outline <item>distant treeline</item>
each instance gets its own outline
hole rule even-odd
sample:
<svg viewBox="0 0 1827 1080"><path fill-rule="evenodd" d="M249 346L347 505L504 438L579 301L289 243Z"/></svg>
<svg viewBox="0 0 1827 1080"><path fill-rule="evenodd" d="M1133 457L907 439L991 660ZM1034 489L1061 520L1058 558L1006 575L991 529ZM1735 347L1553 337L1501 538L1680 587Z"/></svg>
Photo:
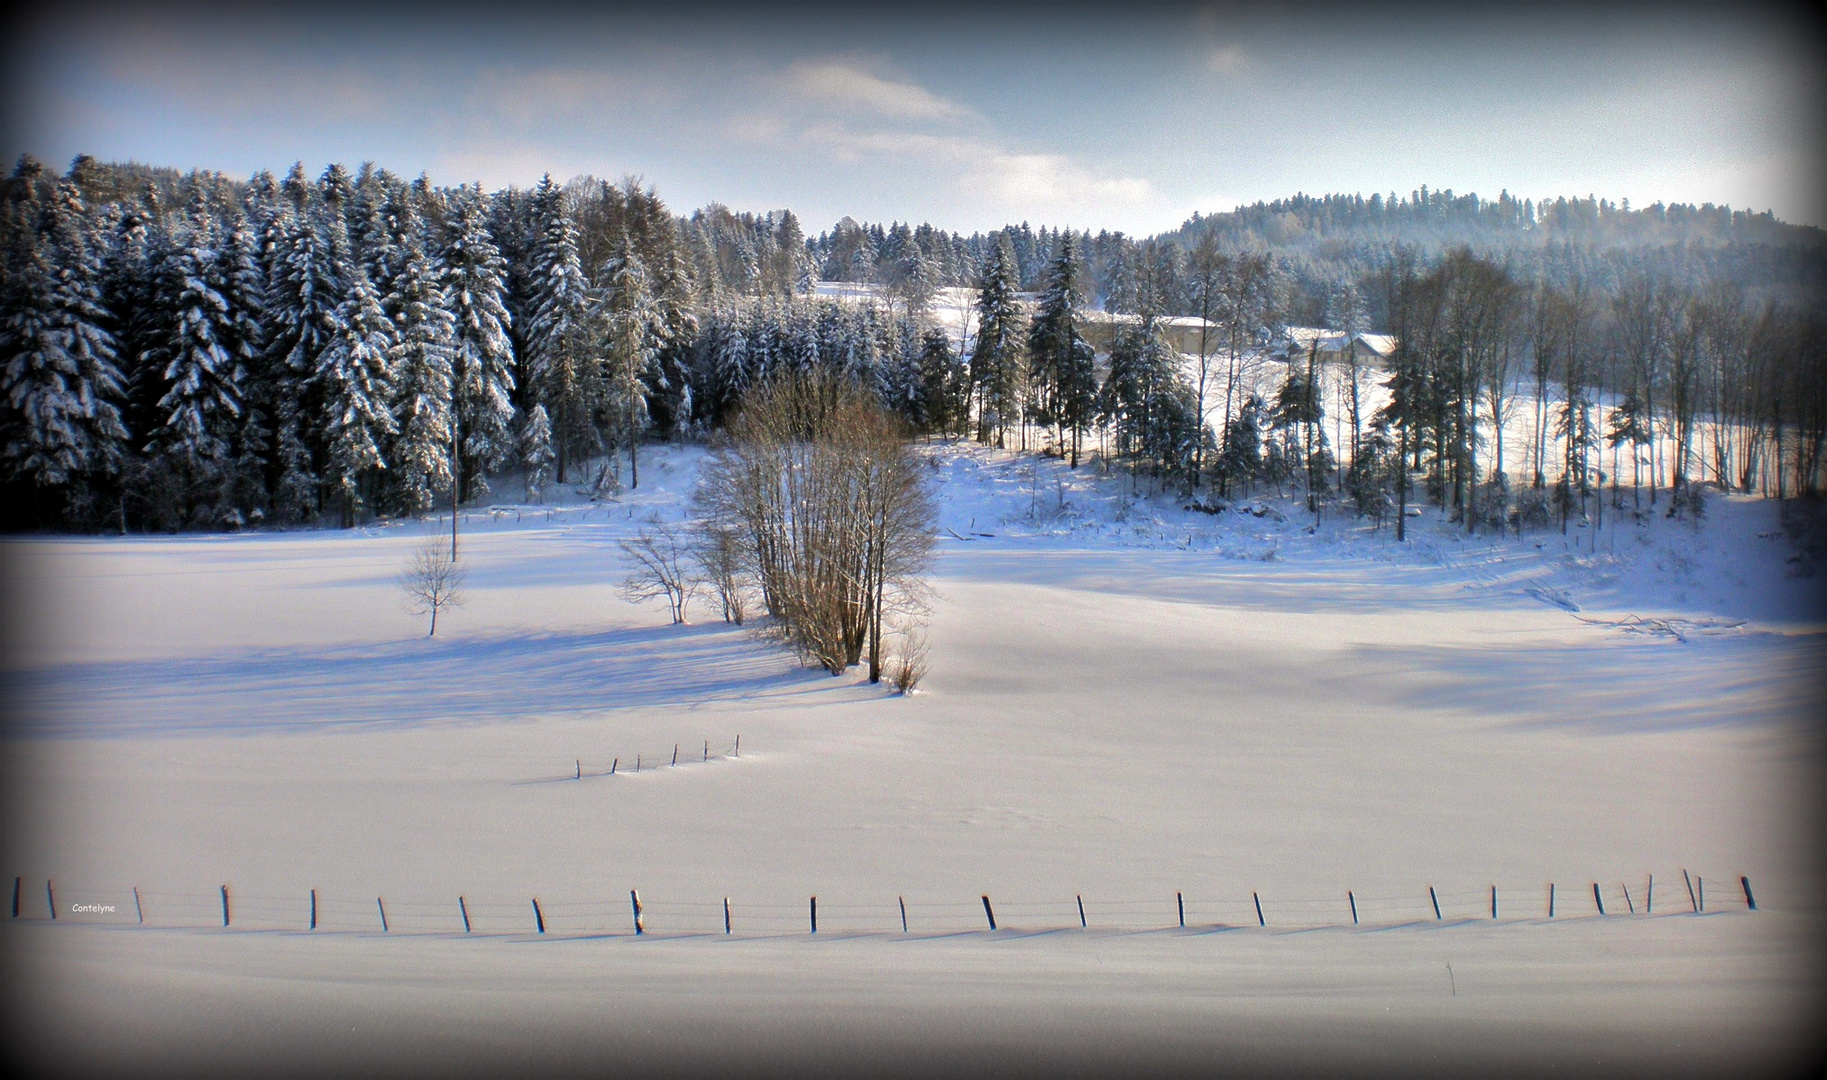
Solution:
<svg viewBox="0 0 1827 1080"><path fill-rule="evenodd" d="M81 158L61 177L25 157L0 187L1 512L8 526L158 530L422 513L441 500L482 495L492 473L524 470L534 497L549 479L611 487L636 480L640 442L719 428L744 392L784 371L830 370L869 388L912 429L1053 447L1076 460L1087 436L1180 488L1291 483L1317 499L1348 491L1367 514L1405 498L1411 471L1470 520L1519 521L1527 507L1507 494L1489 506L1494 427L1518 378L1533 375L1538 446L1528 448L1534 487L1563 485L1562 514L1599 481L1591 446L1649 446L1654 477L1813 492L1820 472L1822 233L1716 207L1621 207L1590 198L1541 204L1421 191L1408 198L1302 197L1191 220L1177 232L1143 240L1021 225L986 234L844 221L810 237L791 212L738 213L714 204L682 218L634 181L576 180L494 192L408 181L372 166L240 179ZM1255 366L1287 325L1390 331L1403 341L1392 373L1289 364L1277 390L1258 398ZM1156 331L1161 316L1200 315L1211 329L1193 376ZM928 316L937 289L974 289L964 353ZM1087 305L1143 316L1095 357L1073 319ZM1352 385L1350 445L1326 445L1322 384ZM863 305L816 300L817 280L866 282L877 300ZM1392 397L1383 414L1358 409L1360 380L1375 379ZM1680 444L1670 463L1657 447L1657 431ZM1693 432L1710 417L1714 437L1704 451Z"/></svg>

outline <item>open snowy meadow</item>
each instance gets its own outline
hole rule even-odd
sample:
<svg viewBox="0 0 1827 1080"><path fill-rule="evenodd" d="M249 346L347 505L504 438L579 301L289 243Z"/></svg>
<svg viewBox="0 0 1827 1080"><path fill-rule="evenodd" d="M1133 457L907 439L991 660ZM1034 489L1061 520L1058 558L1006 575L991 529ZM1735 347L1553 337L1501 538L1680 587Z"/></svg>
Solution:
<svg viewBox="0 0 1827 1080"><path fill-rule="evenodd" d="M978 447L930 447L941 512L929 675L913 696L819 672L696 599L685 626L621 598L622 539L648 517L680 518L702 451L662 449L621 501L465 511L466 599L428 640L395 583L410 550L443 522L226 536L6 540L7 815L0 870L22 883L5 935L15 1058L54 1071L455 1074L524 1067L681 1073L1466 1072L1516 1068L1611 1076L1765 1074L1817 1051L1821 890L1818 823L1824 568L1765 501L1713 495L1701 525L1607 512L1605 529L1469 538L1425 509L1400 547L1391 532L1264 495L1210 516L1116 475Z"/></svg>

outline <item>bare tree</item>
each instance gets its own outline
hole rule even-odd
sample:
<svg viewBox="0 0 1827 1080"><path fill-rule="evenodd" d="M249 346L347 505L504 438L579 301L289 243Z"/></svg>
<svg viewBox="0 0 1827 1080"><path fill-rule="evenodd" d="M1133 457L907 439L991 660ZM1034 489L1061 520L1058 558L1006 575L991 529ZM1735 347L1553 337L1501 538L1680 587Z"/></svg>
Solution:
<svg viewBox="0 0 1827 1080"><path fill-rule="evenodd" d="M869 392L832 374L791 374L751 391L730 428L731 440L705 463L695 498L709 525L730 530L742 546L745 565L752 566L764 605L802 656L836 675L860 661L865 645L871 650L871 681L880 680L883 655L881 624L884 612L917 603L933 545L933 504L926 478L899 423L880 408Z"/></svg>
<svg viewBox="0 0 1827 1080"><path fill-rule="evenodd" d="M710 585L720 604L724 621L741 626L747 613L749 568L738 535L733 528L712 522L701 524L696 531L692 546L692 555L703 581Z"/></svg>
<svg viewBox="0 0 1827 1080"><path fill-rule="evenodd" d="M685 622L686 607L698 584L690 571L691 543L686 532L656 519L652 520L632 538L620 541L619 546L634 562L620 589L624 597L635 603L662 597L667 601L674 625Z"/></svg>
<svg viewBox="0 0 1827 1080"><path fill-rule="evenodd" d="M465 599L459 588L467 574L453 552L444 545L441 538L434 537L415 548L398 579L399 586L406 595L408 606L414 615L430 615L429 637L435 634L438 613L444 608L462 605Z"/></svg>

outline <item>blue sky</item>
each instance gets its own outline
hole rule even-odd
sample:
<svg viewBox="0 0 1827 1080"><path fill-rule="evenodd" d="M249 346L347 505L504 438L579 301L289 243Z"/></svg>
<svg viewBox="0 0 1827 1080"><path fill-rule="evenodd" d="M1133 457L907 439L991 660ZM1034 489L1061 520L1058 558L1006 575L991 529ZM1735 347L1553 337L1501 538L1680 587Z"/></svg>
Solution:
<svg viewBox="0 0 1827 1080"><path fill-rule="evenodd" d="M444 183L531 184L542 174L639 175L681 212L714 200L747 211L790 207L816 232L841 217L929 221L964 232L1019 221L1149 233L1173 227L1190 215L1298 192L1409 192L1420 185L1479 193L1725 203L1811 224L1825 224L1815 154L1822 117L1816 28L1758 9L1533 9L1511 16L1447 7L1208 9L1110 4L1064 16L1035 9L982 16L945 8L887 16L800 8L761 16L696 7L653 16L513 6L513 15L376 16L348 7L326 16L56 6L9 30L7 157L26 150L61 168L75 153L232 173L365 160Z"/></svg>

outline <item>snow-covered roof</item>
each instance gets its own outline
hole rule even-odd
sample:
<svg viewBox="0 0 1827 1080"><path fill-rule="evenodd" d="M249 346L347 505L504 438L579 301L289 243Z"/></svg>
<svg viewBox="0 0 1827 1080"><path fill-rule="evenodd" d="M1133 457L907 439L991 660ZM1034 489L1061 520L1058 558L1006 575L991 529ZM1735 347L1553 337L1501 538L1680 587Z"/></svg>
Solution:
<svg viewBox="0 0 1827 1080"><path fill-rule="evenodd" d="M1369 333L1349 334L1345 331L1319 327L1290 326L1284 329L1279 343L1283 352L1288 354L1303 353L1317 348L1318 353L1332 355L1344 353L1348 347L1354 346L1360 355L1386 358L1394 351L1395 339L1389 335Z"/></svg>

